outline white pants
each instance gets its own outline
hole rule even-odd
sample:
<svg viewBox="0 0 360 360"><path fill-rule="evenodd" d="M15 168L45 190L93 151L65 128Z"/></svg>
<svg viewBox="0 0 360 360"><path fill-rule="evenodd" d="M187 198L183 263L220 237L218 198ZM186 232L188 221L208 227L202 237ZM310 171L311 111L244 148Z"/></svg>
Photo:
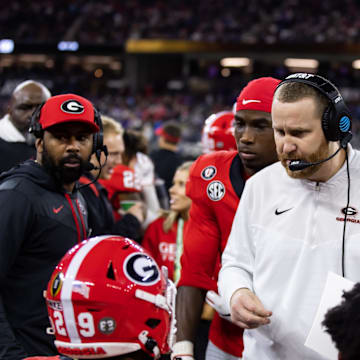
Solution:
<svg viewBox="0 0 360 360"><path fill-rule="evenodd" d="M210 341L209 340L206 351L205 360L241 360L241 358L235 356L225 352L219 348Z"/></svg>

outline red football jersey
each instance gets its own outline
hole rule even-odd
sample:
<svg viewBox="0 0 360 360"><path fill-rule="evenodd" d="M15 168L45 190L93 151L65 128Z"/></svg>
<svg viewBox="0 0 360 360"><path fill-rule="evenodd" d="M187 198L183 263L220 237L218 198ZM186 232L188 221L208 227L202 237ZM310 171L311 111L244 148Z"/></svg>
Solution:
<svg viewBox="0 0 360 360"><path fill-rule="evenodd" d="M131 168L125 165L120 164L115 167L112 174L110 179L106 180L101 178L99 181L106 189L108 191L109 199L112 199L113 195L120 192L140 192L141 188L140 183L135 174L135 171Z"/></svg>
<svg viewBox="0 0 360 360"><path fill-rule="evenodd" d="M244 184L246 178L241 161L236 151L218 151L200 156L192 166L187 184L186 193L192 200L187 229L184 234L183 253L181 260L181 276L178 286L190 286L217 291L217 279L220 266L220 259L228 238ZM243 349L242 335L243 329L219 317L217 312L211 325L209 338L217 347L230 354L240 357Z"/></svg>
<svg viewBox="0 0 360 360"><path fill-rule="evenodd" d="M173 280L174 274L174 266L176 255L176 241L178 224L179 223L175 222L170 230L166 234L163 229L164 217L160 217L151 223L147 228L142 241L141 245L151 253L157 263L160 267L163 265L167 267L168 269L169 278ZM184 232L187 226L187 222L184 222Z"/></svg>
<svg viewBox="0 0 360 360"><path fill-rule="evenodd" d="M120 219L121 217L118 211L120 208L120 201L116 195L119 193L132 193L141 191L141 187L134 170L128 166L120 164L115 167L112 174L111 178L107 180L103 179L98 180L100 184L104 186L108 193L108 197L112 205L113 209L113 214L116 221Z"/></svg>

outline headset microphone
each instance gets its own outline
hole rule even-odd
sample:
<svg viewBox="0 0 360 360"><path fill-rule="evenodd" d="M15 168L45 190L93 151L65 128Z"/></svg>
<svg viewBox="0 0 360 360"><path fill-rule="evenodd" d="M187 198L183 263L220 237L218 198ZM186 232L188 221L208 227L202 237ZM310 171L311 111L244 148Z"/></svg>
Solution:
<svg viewBox="0 0 360 360"><path fill-rule="evenodd" d="M315 162L307 162L299 160L290 161L289 168L292 171L299 171L311 166L317 165L327 161L331 159L342 149L346 149L347 145L351 139L352 138L352 134L350 131L340 142L340 146L335 153L328 157L328 158Z"/></svg>
<svg viewBox="0 0 360 360"><path fill-rule="evenodd" d="M85 171L89 172L93 170L99 170L96 176L91 182L78 186L78 189L88 186L94 183L99 179L101 172L102 168L106 165L108 156L108 151L106 145L102 145L100 150L99 148L95 153L95 155L100 165L99 167L95 166L94 164L89 161L86 163L85 167ZM101 153L102 151L105 155L105 159L104 163L101 163L100 159Z"/></svg>
<svg viewBox="0 0 360 360"><path fill-rule="evenodd" d="M94 164L89 161L89 162L86 163L85 167L85 171L89 171L87 172L94 170L100 170L100 167L95 166Z"/></svg>

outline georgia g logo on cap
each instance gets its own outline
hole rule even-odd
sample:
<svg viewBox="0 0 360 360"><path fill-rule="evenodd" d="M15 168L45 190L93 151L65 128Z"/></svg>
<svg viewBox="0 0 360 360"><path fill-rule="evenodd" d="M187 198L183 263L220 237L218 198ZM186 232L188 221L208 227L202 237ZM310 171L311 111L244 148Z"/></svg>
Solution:
<svg viewBox="0 0 360 360"><path fill-rule="evenodd" d="M79 101L72 99L66 101L61 104L61 110L66 113L75 114L80 114L84 112L84 107Z"/></svg>

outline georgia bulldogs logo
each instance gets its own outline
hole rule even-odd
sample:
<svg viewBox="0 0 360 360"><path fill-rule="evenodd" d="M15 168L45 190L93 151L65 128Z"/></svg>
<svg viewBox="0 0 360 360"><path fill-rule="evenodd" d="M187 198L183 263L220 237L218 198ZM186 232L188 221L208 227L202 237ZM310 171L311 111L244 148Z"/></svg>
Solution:
<svg viewBox="0 0 360 360"><path fill-rule="evenodd" d="M125 259L123 269L126 276L131 281L141 285L148 286L152 285L157 282L160 278L160 272L158 267L154 260L149 256L145 254L137 253L131 254Z"/></svg>
<svg viewBox="0 0 360 360"><path fill-rule="evenodd" d="M357 214L359 212L353 207L349 206L349 207L341 209L341 211L344 215L348 215L353 216Z"/></svg>
<svg viewBox="0 0 360 360"><path fill-rule="evenodd" d="M212 181L207 187L207 194L209 198L213 201L218 201L222 199L224 197L225 193L225 187L221 181Z"/></svg>
<svg viewBox="0 0 360 360"><path fill-rule="evenodd" d="M79 101L75 100L67 100L61 104L61 110L66 113L75 114L80 114L84 112L84 107Z"/></svg>
<svg viewBox="0 0 360 360"><path fill-rule="evenodd" d="M202 170L201 175L202 179L207 180L211 180L216 175L217 171L216 167L211 165L212 166L208 166Z"/></svg>

